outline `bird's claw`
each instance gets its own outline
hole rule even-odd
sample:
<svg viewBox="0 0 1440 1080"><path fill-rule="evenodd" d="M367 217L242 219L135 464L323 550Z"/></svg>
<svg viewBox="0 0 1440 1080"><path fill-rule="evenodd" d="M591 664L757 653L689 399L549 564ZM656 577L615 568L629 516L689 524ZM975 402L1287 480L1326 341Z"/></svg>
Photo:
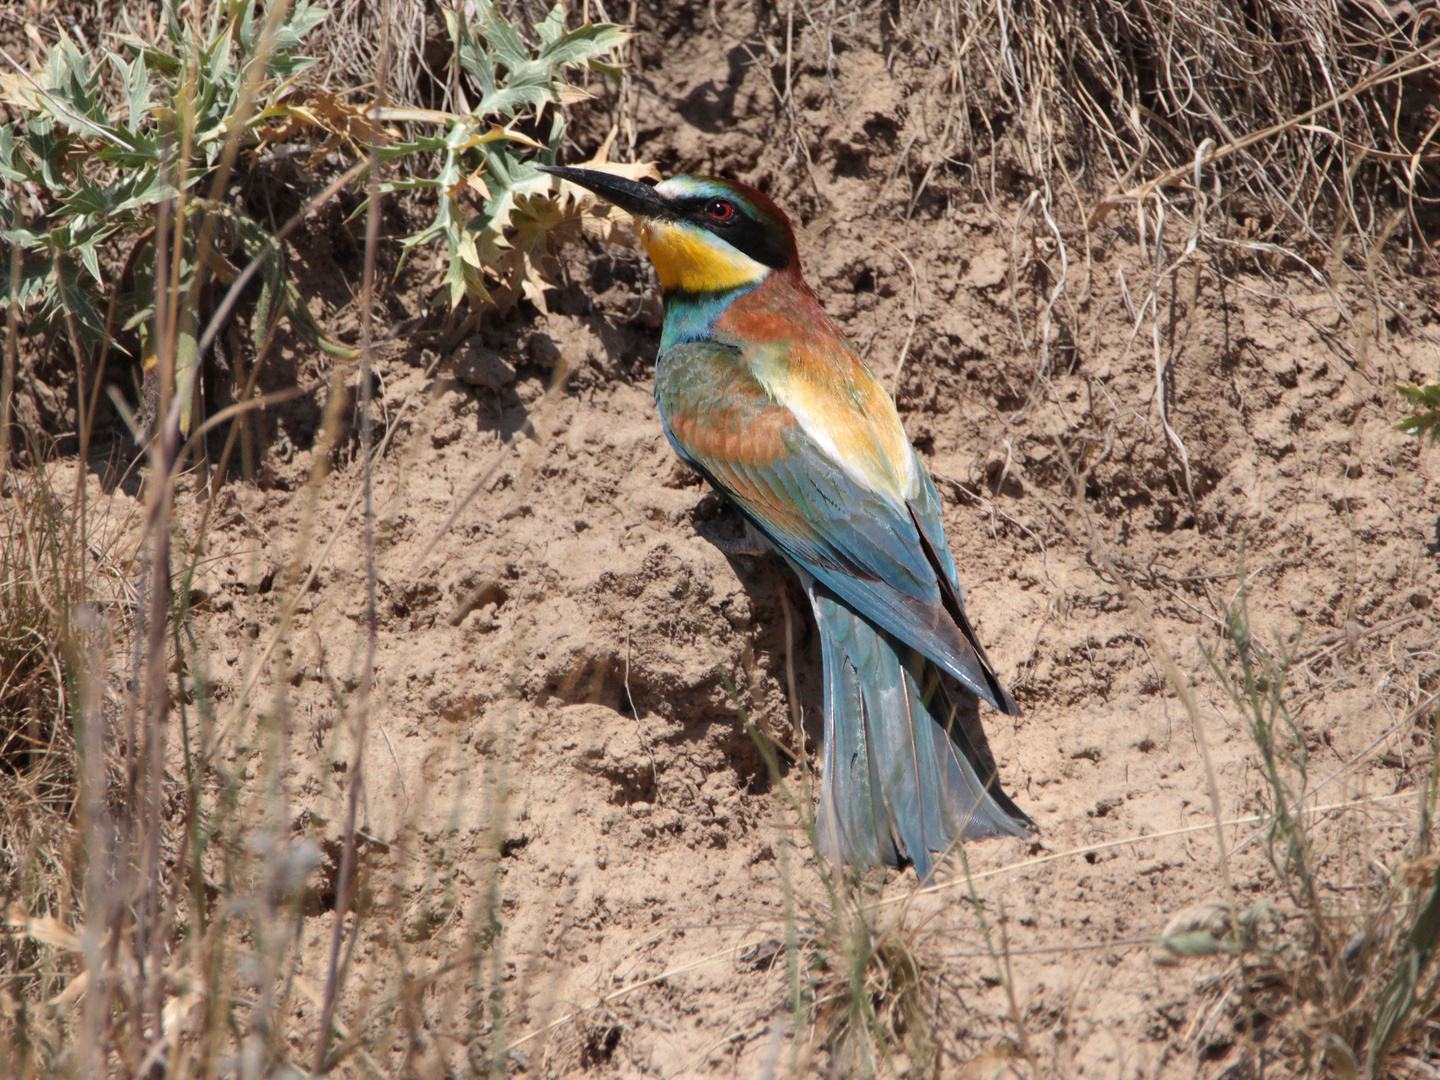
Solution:
<svg viewBox="0 0 1440 1080"><path fill-rule="evenodd" d="M757 557L771 554L774 549L768 540L747 520L743 520L743 534L738 537L723 535L710 523L694 522L696 533L727 556L741 555Z"/></svg>

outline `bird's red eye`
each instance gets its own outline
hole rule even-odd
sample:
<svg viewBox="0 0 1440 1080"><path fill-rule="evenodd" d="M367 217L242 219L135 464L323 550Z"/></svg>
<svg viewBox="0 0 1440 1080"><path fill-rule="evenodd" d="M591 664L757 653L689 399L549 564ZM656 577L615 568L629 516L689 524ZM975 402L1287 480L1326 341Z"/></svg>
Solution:
<svg viewBox="0 0 1440 1080"><path fill-rule="evenodd" d="M728 221L734 217L735 211L733 204L726 200L716 198L708 204L707 211L714 220L723 222Z"/></svg>

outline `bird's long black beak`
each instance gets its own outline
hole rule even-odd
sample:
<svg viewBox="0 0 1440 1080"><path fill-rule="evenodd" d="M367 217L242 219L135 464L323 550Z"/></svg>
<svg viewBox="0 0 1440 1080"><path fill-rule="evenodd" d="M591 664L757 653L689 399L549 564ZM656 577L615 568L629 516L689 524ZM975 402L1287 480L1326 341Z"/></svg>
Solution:
<svg viewBox="0 0 1440 1080"><path fill-rule="evenodd" d="M655 218L668 215L669 208L652 187L630 179L599 171L570 167L536 165L539 171L567 180L587 189L623 210L637 217Z"/></svg>

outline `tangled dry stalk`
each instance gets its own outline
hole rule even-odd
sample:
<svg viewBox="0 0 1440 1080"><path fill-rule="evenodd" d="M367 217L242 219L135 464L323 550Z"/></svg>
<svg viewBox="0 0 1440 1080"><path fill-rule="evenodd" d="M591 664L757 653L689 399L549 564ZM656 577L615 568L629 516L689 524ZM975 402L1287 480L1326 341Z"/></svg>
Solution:
<svg viewBox="0 0 1440 1080"><path fill-rule="evenodd" d="M497 883L466 917L470 942L423 975L398 944L394 979L375 997L343 988L356 933L337 916L317 981L296 977L301 913L325 890L304 888L322 855L288 818L281 771L293 752L291 622L363 499L368 523L370 470L425 401L417 394L370 434L371 379L360 378L365 464L326 540L311 531L312 512L343 422L350 369L337 370L319 431L300 540L277 576L278 618L261 634L228 701L211 700L202 670L167 670L167 627L189 628L185 589L170 608L167 576L156 576L149 626L154 702L133 696L108 713L105 656L144 628L122 618L112 641L82 627L70 633L84 738L79 772L64 724L65 656L51 649L36 666L35 628L49 625L28 562L38 550L85 564L88 535L26 547L0 532L0 576L28 587L0 595L0 645L22 647L1 657L0 690L20 687L22 725L0 731L7 797L0 841L5 900L18 904L2 957L18 989L0 1005L47 1003L23 1067L38 1077L65 1054L139 1073L168 1051L144 1032L159 1032L211 1065L237 1051L255 1073L296 1063L322 1070L390 1051L397 1071L462 1059L425 1048L422 1030L440 1015L457 1016L473 1070L499 1076L521 1052L568 1025L583 1033L576 1059L586 1067L609 1060L623 1029L610 1016L644 991L704 966L746 963L773 976L797 1041L809 1030L810 1046L792 1057L796 1076L820 1063L883 1075L937 1060L960 995L936 980L940 952L903 918L876 920L880 907L785 916L750 960L739 945L623 982L584 1012L549 1004L525 1034L506 1034L527 988L504 990ZM797 161L810 162L791 82L803 29L819 38L809 56L842 65L841 39L879 26L893 53L913 52L934 67L928 114L889 180L907 174L912 213L941 175L968 171L1008 233L1010 303L1020 352L1035 362L1024 418L1072 359L1092 281L1090 236L1118 223L1147 254L1139 280L1124 282L1132 344L1153 371L1153 405L1158 441L1195 520L1202 516L1191 452L1169 412L1171 365L1190 331L1186 314L1205 275L1242 290L1234 267L1242 263L1270 281L1295 271L1329 291L1352 335L1336 343L1357 365L1383 332L1384 277L1439 266L1427 240L1434 227L1437 28L1433 11L1366 0L1345 7L1284 2L1246 13L1224 4L927 0L889 7L793 2L775 8L775 32L762 44ZM380 18L396 45L386 91L405 104L452 107L453 74L424 45L444 36L418 0L378 6L348 2L337 9L316 49L328 59L315 78L351 88L375 77ZM1285 971L1279 963L1302 935L1256 918L1270 935L1196 1013L1193 1041L1255 1004L1248 978L1264 978L1279 998L1374 1015L1389 988L1377 961L1363 996L1342 980L1310 991L1315 965L1347 954L1335 935ZM333 756L352 783L329 905L341 915L365 913L367 873L355 817L368 682L352 697L341 693ZM1079 500L1117 438L1118 419L1054 439L1064 495ZM1404 921L1438 909L1423 854L1412 876L1384 896L1386 920L1372 923L1401 956ZM1404 1017L1371 1042L1371 1063L1426 1032L1438 991L1432 982L1396 989ZM195 723L186 800L176 799L160 731L176 701ZM115 717L139 723L142 739L119 744L129 775L110 778L100 734ZM920 321L920 271L899 247L891 253L908 267L911 311L894 376L898 385ZM944 886L971 888L984 877L1136 843L1129 837L1042 856ZM108 838L107 791L128 781L132 831ZM1043 1075L1012 997L1014 1068ZM375 646L375 537L366 534L366 647ZM45 888L88 869L89 911ZM451 866L438 857L414 870L427 895L443 893ZM1329 812L1300 778L1293 830ZM108 862L70 855L122 842L115 889L101 879ZM501 794L484 871L497 882L504 849ZM1008 950L1004 943L962 958L990 962L1008 994ZM148 527L153 549L171 532L172 506L158 503ZM370 217L364 326L368 330L378 218ZM1064 525L1075 519L1018 470L1022 485ZM1370 307L1358 307L1334 286L1347 276L1367 289ZM41 520L11 475L15 521ZM47 693L48 726L42 743L26 709ZM560 395L568 369L559 364L536 416ZM1374 1028L1357 1023L1335 1033L1358 1049ZM1135 573L1118 555L1099 559L1115 582ZM545 16L541 4L507 6L528 27ZM245 770L274 778L275 791L244 788ZM84 998L80 1029L66 1028L62 1009ZM1229 896L1228 928L1238 933L1248 917ZM1296 1007L1297 1040L1321 1031ZM261 669L280 668L272 710ZM1 405L8 410L16 360L10 357ZM164 890L153 885L170 862L181 866ZM242 733L248 741L233 763L222 755ZM617 124L634 150L634 116ZM8 322L12 341L21 334L17 305ZM1346 632L1324 648L1355 644Z"/></svg>

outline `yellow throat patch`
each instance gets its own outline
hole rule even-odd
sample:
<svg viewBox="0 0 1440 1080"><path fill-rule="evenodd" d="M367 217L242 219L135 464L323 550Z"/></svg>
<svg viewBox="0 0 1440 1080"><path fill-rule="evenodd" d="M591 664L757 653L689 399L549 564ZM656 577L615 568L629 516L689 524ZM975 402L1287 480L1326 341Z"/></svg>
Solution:
<svg viewBox="0 0 1440 1080"><path fill-rule="evenodd" d="M640 223L639 234L656 271L664 291L705 292L724 291L758 283L769 272L769 268L718 239L696 230L662 221L645 220Z"/></svg>

